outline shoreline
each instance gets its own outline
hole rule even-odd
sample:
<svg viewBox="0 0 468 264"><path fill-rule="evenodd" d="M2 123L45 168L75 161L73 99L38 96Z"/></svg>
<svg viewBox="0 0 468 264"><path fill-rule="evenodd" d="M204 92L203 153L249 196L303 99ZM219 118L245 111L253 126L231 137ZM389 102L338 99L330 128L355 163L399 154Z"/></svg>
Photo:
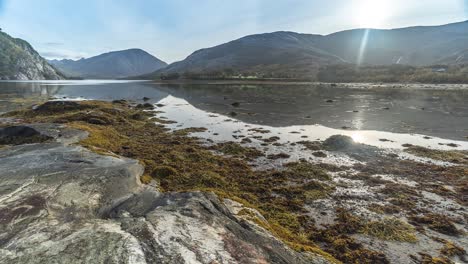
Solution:
<svg viewBox="0 0 468 264"><path fill-rule="evenodd" d="M170 121L154 118L152 105L129 105L126 101L103 102L94 101L74 102L52 101L34 109L12 112L6 116L24 119L21 123L60 123L74 129L84 130L89 133L88 138L81 140L79 144L93 152L116 158L123 157L139 160L144 167L140 180L148 188L156 188L170 197L173 193L207 192L215 193L221 201L234 201L242 206L236 212L235 217L268 231L297 252L308 252L332 263L337 259L345 262L356 261L351 256L373 262L388 263L403 263L412 258L404 253L421 250L419 243L423 243L430 256L445 258L462 258L465 254L448 256L439 253L439 247L450 242L463 247L468 246L458 234L463 231L459 214L467 205L462 196L464 180L452 175L463 175L468 163L466 153L454 151L437 151L408 146L408 153L449 162L453 165L444 166L401 159L381 152L376 148L356 143L344 136L334 136L324 141L305 144L306 150L328 155L343 154L356 160L355 164L341 167L305 161L286 164L281 169L255 170L255 160L267 156L262 150L247 147L232 142L209 147L201 145L198 139L190 137L192 133L202 131L203 128L188 128L176 131L168 131L163 125ZM138 200L133 201L151 206L157 200ZM455 208L446 215L439 215L446 206ZM190 202L181 196L179 206L187 206ZM424 242L432 237L439 239L430 246ZM441 181L449 187L442 189L433 184ZM273 160L284 159L283 155L266 157ZM442 229L432 227L432 222L442 225ZM169 212L160 212L159 217L164 218ZM349 245L360 245L352 250ZM433 195L425 197L424 191ZM382 228L391 232L381 233ZM0 154L9 148L0 149ZM269 140L265 144L276 144ZM343 250L341 242L348 248ZM436 197L438 202L431 201Z"/></svg>
<svg viewBox="0 0 468 264"><path fill-rule="evenodd" d="M263 85L320 85L329 86L333 88L356 88L360 89L364 88L359 86L374 86L366 89L379 88L390 88L401 89L405 88L418 89L437 89L449 90L468 90L468 84L458 84L442 83L438 84L426 83L390 83L368 82L346 83L330 83L326 82L304 81L266 81L244 80L182 80L173 81L151 80L145 81L154 84L179 85L224 85ZM457 86L455 87L446 87L448 86Z"/></svg>

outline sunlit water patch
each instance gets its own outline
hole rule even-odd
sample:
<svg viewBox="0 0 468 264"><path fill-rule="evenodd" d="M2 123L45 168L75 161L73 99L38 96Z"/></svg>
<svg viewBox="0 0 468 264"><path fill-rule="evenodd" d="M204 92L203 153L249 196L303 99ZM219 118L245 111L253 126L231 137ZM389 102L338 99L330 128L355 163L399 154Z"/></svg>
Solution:
<svg viewBox="0 0 468 264"><path fill-rule="evenodd" d="M321 163L328 163L338 165L349 165L359 162L340 152L328 152L323 150L317 151L311 150L306 147L307 142L322 141L334 135L345 135L350 137L356 142L380 148L382 152L397 154L402 158L447 165L448 163L435 161L425 158L420 158L402 151L405 143L440 150L468 150L468 142L450 140L416 134L404 134L376 131L354 131L335 129L320 125L310 125L279 127L266 126L242 122L234 116L217 114L201 110L188 103L185 99L169 96L158 102L159 106L157 117L176 122L165 126L173 130L178 130L188 128L205 128L205 131L192 133L193 136L203 139L209 144L225 142L236 142L249 147L254 147L261 150L265 153L265 157L258 159L257 163L263 167L274 167L291 161L306 160Z"/></svg>
<svg viewBox="0 0 468 264"><path fill-rule="evenodd" d="M160 116L178 122L167 126L172 129L179 129L193 127L202 127L207 128L207 131L194 133L194 135L203 138L208 138L218 141L235 141L239 142L246 137L252 140L256 140L260 143L264 139L275 137L279 138L276 142L282 144L288 144L303 141L322 141L333 135L339 134L349 136L359 143L386 149L404 149L403 144L410 144L434 149L447 150L468 150L468 142L462 141L456 141L416 134L404 134L379 131L352 131L329 128L321 125L290 126L286 127L275 127L250 124L240 121L233 116L223 115L207 112L196 108L183 99L177 98L169 95L158 103L165 105L161 110L164 112Z"/></svg>

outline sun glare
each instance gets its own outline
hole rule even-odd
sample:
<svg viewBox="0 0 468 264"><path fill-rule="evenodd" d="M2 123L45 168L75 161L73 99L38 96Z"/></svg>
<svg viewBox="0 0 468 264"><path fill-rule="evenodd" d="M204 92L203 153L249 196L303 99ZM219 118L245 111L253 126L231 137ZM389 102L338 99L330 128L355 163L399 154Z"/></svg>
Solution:
<svg viewBox="0 0 468 264"><path fill-rule="evenodd" d="M351 135L351 139L352 138L354 142L359 143L363 143L367 140L365 138L362 134L356 133L355 133Z"/></svg>
<svg viewBox="0 0 468 264"><path fill-rule="evenodd" d="M360 0L357 4L355 14L356 23L361 27L374 28L383 26L386 21L390 16L391 12L390 7L391 9L390 1L386 0Z"/></svg>

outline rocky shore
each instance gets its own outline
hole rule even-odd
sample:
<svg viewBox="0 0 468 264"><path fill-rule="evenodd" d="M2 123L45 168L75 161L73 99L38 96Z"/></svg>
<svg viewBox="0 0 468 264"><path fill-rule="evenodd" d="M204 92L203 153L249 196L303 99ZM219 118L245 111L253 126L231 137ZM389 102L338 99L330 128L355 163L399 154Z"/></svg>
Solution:
<svg viewBox="0 0 468 264"><path fill-rule="evenodd" d="M466 151L439 151L408 145L403 154L388 153L378 148L356 143L350 137L335 135L324 141L301 141L305 151L312 151L322 156L345 155L353 162L342 167L328 163L312 163L305 160L283 164L283 168L263 169L256 167L256 160L284 159L282 156L269 157L260 150L231 142L207 145L189 135L205 128L194 128L169 131L164 125L174 121L156 118L153 104L133 104L123 100L112 102L87 101L83 102L53 101L28 109L8 113L0 118L0 263L330 263L454 263L466 261L466 237L468 156ZM269 139L264 144L275 144L275 140Z"/></svg>
<svg viewBox="0 0 468 264"><path fill-rule="evenodd" d="M231 200L220 200L215 194L196 192L162 194L150 185L144 185L139 181L145 169L137 160L100 155L74 144L87 137L87 133L59 124L40 124L25 124L0 128L0 142L14 144L0 149L0 263L329 263L318 255L298 253L290 249L268 232L237 215L243 206Z"/></svg>

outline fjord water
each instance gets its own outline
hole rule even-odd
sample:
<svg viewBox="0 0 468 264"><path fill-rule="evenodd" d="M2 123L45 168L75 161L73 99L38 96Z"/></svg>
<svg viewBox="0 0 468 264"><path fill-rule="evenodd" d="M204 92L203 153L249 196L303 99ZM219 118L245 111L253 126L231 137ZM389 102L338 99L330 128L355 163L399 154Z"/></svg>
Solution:
<svg viewBox="0 0 468 264"><path fill-rule="evenodd" d="M409 85L405 86L360 84L346 85L314 84L258 84L254 85L217 83L195 84L160 84L138 81L93 81L68 81L0 82L0 112L6 112L38 102L51 99L82 100L88 99L105 100L125 99L142 104L144 96L150 99L146 102L159 104L157 116L177 122L166 126L173 129L192 127L205 127L208 131L196 133L196 136L215 141L239 141L243 138L257 136L255 130L263 129L262 137L278 136L282 144L308 140L323 140L334 134L343 134L351 136L357 141L371 145L388 148L399 148L406 143L441 149L468 149L468 89L464 86ZM449 146L450 142L458 146Z"/></svg>

